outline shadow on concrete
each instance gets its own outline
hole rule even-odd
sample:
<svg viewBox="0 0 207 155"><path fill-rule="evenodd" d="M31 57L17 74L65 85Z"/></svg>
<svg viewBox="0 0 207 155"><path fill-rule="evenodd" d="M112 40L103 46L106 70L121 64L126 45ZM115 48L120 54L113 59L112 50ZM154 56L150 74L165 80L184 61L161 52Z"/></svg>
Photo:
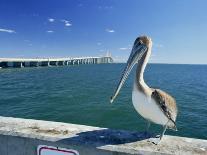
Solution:
<svg viewBox="0 0 207 155"><path fill-rule="evenodd" d="M63 139L58 141L59 142L67 144L79 144L92 145L98 147L98 146L111 145L123 144L128 143L144 140L154 136L152 134L148 133L147 134L143 132L135 132L119 130L105 129L99 129L101 130L96 130L84 132L79 132L81 133L75 134L78 136Z"/></svg>

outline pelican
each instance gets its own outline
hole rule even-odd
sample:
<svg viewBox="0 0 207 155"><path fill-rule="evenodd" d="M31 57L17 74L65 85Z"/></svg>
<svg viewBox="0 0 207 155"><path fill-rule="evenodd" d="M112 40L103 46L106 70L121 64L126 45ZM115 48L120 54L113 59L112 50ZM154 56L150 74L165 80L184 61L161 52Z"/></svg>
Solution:
<svg viewBox="0 0 207 155"><path fill-rule="evenodd" d="M152 88L147 85L144 80L144 71L150 57L152 48L152 42L150 37L144 36L139 36L135 41L129 57L127 63L120 80L114 94L111 98L110 102L112 103L117 96L133 67L137 63L136 75L135 75L132 93L132 99L133 105L137 112L148 122L146 130L147 133L151 122L158 124L163 126L162 134L154 138L149 139L152 143L157 144L160 142L167 128L172 129L177 131L176 125L175 121L177 116L177 108L175 99L167 93L159 89Z"/></svg>

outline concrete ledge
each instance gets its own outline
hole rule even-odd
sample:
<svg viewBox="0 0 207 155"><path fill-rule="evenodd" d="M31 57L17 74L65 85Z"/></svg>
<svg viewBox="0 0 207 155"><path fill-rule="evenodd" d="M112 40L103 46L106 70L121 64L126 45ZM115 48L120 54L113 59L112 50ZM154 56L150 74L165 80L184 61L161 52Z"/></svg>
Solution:
<svg viewBox="0 0 207 155"><path fill-rule="evenodd" d="M156 146L156 145L149 143L143 133L123 131L119 130L113 130L105 128L92 127L88 126L55 122L44 121L27 119L13 118L9 117L0 117L0 155L37 155L37 145L47 145L77 150L81 155L116 155L139 154L207 154L207 140L196 139L190 138L171 136L165 136L160 144Z"/></svg>

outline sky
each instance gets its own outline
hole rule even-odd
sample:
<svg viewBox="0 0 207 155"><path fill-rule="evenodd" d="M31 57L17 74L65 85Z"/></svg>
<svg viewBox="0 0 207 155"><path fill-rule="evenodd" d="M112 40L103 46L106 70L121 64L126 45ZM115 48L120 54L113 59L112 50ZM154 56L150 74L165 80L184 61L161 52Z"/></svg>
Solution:
<svg viewBox="0 0 207 155"><path fill-rule="evenodd" d="M207 64L207 0L113 0L0 0L0 57L49 58L92 56L104 56L108 50L116 62L122 62L126 61L131 51L134 40L141 35L146 35L152 38L153 44L152 54L150 60L151 63L170 63L193 64Z"/></svg>

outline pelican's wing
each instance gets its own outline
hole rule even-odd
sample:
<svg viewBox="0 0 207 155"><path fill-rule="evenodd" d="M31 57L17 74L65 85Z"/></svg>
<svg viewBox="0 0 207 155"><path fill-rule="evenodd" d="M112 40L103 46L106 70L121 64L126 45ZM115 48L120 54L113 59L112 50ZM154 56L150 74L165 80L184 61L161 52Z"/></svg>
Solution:
<svg viewBox="0 0 207 155"><path fill-rule="evenodd" d="M167 93L159 89L154 89L154 91L153 91L151 96L156 102L159 106L163 112L168 118L170 120L175 124L176 117L177 115L177 111L176 102L174 98Z"/></svg>

